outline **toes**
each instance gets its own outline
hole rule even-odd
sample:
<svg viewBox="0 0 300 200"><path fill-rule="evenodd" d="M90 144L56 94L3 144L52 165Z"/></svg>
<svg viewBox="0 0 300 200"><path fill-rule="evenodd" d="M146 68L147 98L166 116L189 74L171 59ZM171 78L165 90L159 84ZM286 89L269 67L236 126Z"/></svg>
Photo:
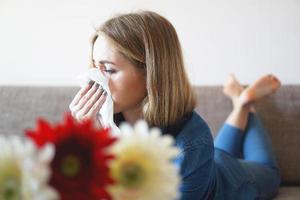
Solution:
<svg viewBox="0 0 300 200"><path fill-rule="evenodd" d="M279 79L274 76L272 77L273 85L273 91L276 91L281 85L281 83Z"/></svg>
<svg viewBox="0 0 300 200"><path fill-rule="evenodd" d="M239 84L239 82L235 76L234 74L230 74L230 78L233 79L231 80Z"/></svg>
<svg viewBox="0 0 300 200"><path fill-rule="evenodd" d="M231 74L229 75L227 81L228 79L228 82L236 84L240 84L239 83L234 74Z"/></svg>
<svg viewBox="0 0 300 200"><path fill-rule="evenodd" d="M281 85L281 83L279 79L277 77L273 76L272 79L272 80L278 84L279 85Z"/></svg>
<svg viewBox="0 0 300 200"><path fill-rule="evenodd" d="M277 90L281 85L281 82L280 81L276 76L272 75L268 75L269 80L270 80L273 91Z"/></svg>

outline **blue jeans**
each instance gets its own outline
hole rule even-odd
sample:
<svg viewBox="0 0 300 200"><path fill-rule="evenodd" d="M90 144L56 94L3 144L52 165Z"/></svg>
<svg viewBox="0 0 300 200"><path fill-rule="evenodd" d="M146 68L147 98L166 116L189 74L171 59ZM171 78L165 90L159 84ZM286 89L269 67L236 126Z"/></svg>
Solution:
<svg viewBox="0 0 300 200"><path fill-rule="evenodd" d="M243 131L238 128L225 123L219 132L217 136L214 141L215 148L221 149L237 159L238 161L246 170L253 178L253 184L257 191L258 191L259 199L270 199L276 195L280 184L280 175L278 166L272 147L270 139L267 134L258 116L254 113L250 113L246 129Z"/></svg>

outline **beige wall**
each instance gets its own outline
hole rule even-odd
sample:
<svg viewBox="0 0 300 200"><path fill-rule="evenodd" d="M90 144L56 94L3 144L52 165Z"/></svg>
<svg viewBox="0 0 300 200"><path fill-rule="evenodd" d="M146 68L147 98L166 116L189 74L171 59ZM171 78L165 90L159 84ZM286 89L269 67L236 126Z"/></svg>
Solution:
<svg viewBox="0 0 300 200"><path fill-rule="evenodd" d="M271 72L279 76L285 84L300 84L300 0L184 0L180 1L168 0L55 0L0 0L0 85L73 85L77 84L76 76L81 73L87 68L88 48L88 41L94 27L115 13L143 9L148 9L156 11L168 18L174 25L177 30L183 46L188 73L193 84L198 85L209 85L222 84L228 74L233 72L245 83L249 83L262 74Z"/></svg>

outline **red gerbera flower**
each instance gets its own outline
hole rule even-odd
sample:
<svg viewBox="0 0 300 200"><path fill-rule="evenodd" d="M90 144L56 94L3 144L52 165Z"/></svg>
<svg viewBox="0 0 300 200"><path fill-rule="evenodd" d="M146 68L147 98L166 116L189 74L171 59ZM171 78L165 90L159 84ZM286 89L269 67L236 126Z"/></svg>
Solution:
<svg viewBox="0 0 300 200"><path fill-rule="evenodd" d="M57 189L60 194L62 200L90 200L111 199L106 189L108 185L113 183L113 181L109 176L109 171L107 162L113 158L113 155L108 154L107 148L117 140L111 136L108 129L98 130L93 128L91 119L79 124L69 113L66 114L64 123L52 126L46 121L40 118L37 123L37 129L26 131L26 135L34 141L40 147L47 143L53 143L55 146L55 156L51 163L52 173L50 181L50 184Z"/></svg>

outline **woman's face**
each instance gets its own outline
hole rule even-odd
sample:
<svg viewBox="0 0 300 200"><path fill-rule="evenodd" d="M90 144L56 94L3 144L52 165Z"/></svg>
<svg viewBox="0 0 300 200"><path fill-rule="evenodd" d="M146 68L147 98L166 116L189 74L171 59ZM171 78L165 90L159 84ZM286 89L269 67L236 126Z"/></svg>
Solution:
<svg viewBox="0 0 300 200"><path fill-rule="evenodd" d="M109 83L109 86L114 104L114 113L117 113L132 110L140 107L143 100L147 93L146 86L146 75L139 69L121 55L103 36L99 36L95 42L94 47L93 57L95 65L108 79Z"/></svg>

